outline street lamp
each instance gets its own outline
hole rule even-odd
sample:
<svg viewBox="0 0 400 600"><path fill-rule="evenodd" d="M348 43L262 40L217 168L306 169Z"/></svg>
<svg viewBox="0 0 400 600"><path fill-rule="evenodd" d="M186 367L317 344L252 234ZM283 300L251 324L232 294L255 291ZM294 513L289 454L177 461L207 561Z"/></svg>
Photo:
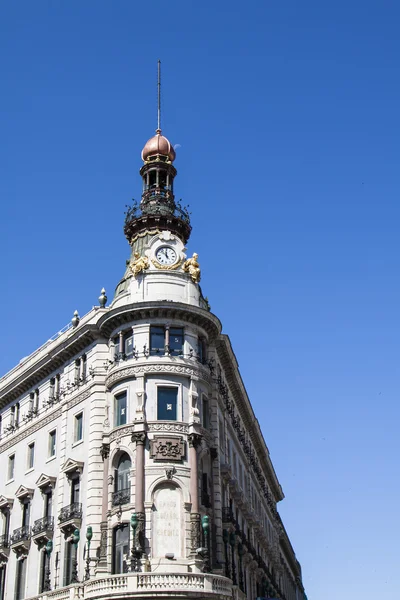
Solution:
<svg viewBox="0 0 400 600"><path fill-rule="evenodd" d="M87 546L86 565L85 576L85 580L89 580L90 578L90 548L91 540L93 536L93 531L91 526L88 526L87 529L86 534Z"/></svg>
<svg viewBox="0 0 400 600"><path fill-rule="evenodd" d="M207 573L211 571L210 567L209 554L209 517L206 515L202 517L201 523L204 535L204 542L205 548L203 566L203 572Z"/></svg>
<svg viewBox="0 0 400 600"><path fill-rule="evenodd" d="M45 551L47 559L47 562L46 575L43 587L43 591L50 591L51 589L50 574L50 561L51 553L53 549L53 544L52 540L49 539L45 547Z"/></svg>
<svg viewBox="0 0 400 600"><path fill-rule="evenodd" d="M133 542L132 541L131 560L131 572L139 572L140 568L139 560L141 556L141 551L136 545L136 533L139 523L138 515L134 512L131 516L130 525L131 523Z"/></svg>
<svg viewBox="0 0 400 600"><path fill-rule="evenodd" d="M80 534L79 529L75 528L73 535L71 537L71 541L74 545L75 550L73 563L72 570L71 583L77 583L79 582L78 577L78 560L77 556L78 550L78 544L80 540Z"/></svg>

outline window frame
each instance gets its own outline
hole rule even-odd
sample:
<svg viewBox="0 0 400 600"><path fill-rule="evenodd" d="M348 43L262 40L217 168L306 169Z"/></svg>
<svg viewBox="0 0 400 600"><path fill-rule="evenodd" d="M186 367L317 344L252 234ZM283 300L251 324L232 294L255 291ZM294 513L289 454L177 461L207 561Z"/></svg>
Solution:
<svg viewBox="0 0 400 600"><path fill-rule="evenodd" d="M33 441L28 444L27 449L27 470L31 470L34 468L35 450L35 441Z"/></svg>
<svg viewBox="0 0 400 600"><path fill-rule="evenodd" d="M121 390L117 393L115 393L113 397L114 401L113 404L114 412L113 417L114 427L117 427L125 425L128 423L128 388L124 388L126 389ZM120 413L118 406L118 399L125 395L125 422L121 423L117 417Z"/></svg>
<svg viewBox="0 0 400 600"><path fill-rule="evenodd" d="M48 432L48 458L53 458L56 456L57 444L57 429L55 429Z"/></svg>
<svg viewBox="0 0 400 600"><path fill-rule="evenodd" d="M183 420L182 409L182 384L177 383L158 382L160 383L156 383L156 420L166 421L165 420L178 422ZM168 389L177 389L176 408L176 419L159 419L159 391L161 388Z"/></svg>
<svg viewBox="0 0 400 600"><path fill-rule="evenodd" d="M124 568L121 569L123 571L117 570L117 544L116 545L117 531L120 530L126 530L128 534L127 546L128 550L128 557L129 555L131 540L131 533L129 523L122 523L113 528L112 537L112 574L121 574L125 573ZM123 542L118 546L123 548ZM128 563L126 563L127 570L129 567ZM123 560L122 565L123 567Z"/></svg>
<svg viewBox="0 0 400 600"><path fill-rule="evenodd" d="M74 442L72 443L76 444L82 441L84 437L83 432L84 415L84 411L82 410L74 415ZM78 436L80 432L80 437L78 437Z"/></svg>
<svg viewBox="0 0 400 600"><path fill-rule="evenodd" d="M13 481L15 476L15 458L16 456L15 451L14 453L8 456L8 462L7 477L7 481ZM11 467L12 464L12 469Z"/></svg>

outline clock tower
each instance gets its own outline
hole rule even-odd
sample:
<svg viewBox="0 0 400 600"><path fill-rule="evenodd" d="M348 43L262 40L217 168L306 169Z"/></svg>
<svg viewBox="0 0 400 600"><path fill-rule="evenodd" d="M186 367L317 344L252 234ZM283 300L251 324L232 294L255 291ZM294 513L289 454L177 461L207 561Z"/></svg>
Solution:
<svg viewBox="0 0 400 600"><path fill-rule="evenodd" d="M113 305L147 301L169 300L191 304L203 308L207 308L207 302L203 297L199 286L200 276L200 268L197 254L193 254L192 258L187 258L185 246L190 236L191 230L190 219L188 210L175 201L174 182L177 172L173 164L176 157L174 148L158 127L154 136L146 142L141 154L143 165L139 171L143 179L141 204L135 203L127 210L124 228L125 235L131 247L131 256L124 275L116 289Z"/></svg>

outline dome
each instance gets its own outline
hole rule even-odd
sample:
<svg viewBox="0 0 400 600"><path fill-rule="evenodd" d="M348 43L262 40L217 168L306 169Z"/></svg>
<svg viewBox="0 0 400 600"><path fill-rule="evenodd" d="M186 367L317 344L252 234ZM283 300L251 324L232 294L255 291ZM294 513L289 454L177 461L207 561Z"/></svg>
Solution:
<svg viewBox="0 0 400 600"><path fill-rule="evenodd" d="M168 156L169 161L173 162L176 156L175 150L174 149L167 138L161 135L161 130L157 128L155 136L148 140L143 149L141 156L143 161L146 162L150 157L159 155Z"/></svg>

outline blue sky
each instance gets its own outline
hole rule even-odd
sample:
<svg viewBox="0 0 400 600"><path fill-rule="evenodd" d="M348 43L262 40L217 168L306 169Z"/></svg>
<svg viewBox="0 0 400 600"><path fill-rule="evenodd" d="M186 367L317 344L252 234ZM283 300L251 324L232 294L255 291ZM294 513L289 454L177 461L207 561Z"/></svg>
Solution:
<svg viewBox="0 0 400 600"><path fill-rule="evenodd" d="M0 372L5 372L69 321L76 307L82 315L96 303L102 285L110 297L123 272L129 249L122 233L125 204L140 197L140 150L156 127L156 61L163 60L163 131L178 148L176 191L192 212L193 231L188 250L199 252L203 290L233 343L244 381L262 427L286 497L279 508L302 566L309 600L399 598L399 401L399 168L400 153L399 4L393 1L279 2L134 2L130 0L69 2L19 0L0 5L0 175L1 337Z"/></svg>

